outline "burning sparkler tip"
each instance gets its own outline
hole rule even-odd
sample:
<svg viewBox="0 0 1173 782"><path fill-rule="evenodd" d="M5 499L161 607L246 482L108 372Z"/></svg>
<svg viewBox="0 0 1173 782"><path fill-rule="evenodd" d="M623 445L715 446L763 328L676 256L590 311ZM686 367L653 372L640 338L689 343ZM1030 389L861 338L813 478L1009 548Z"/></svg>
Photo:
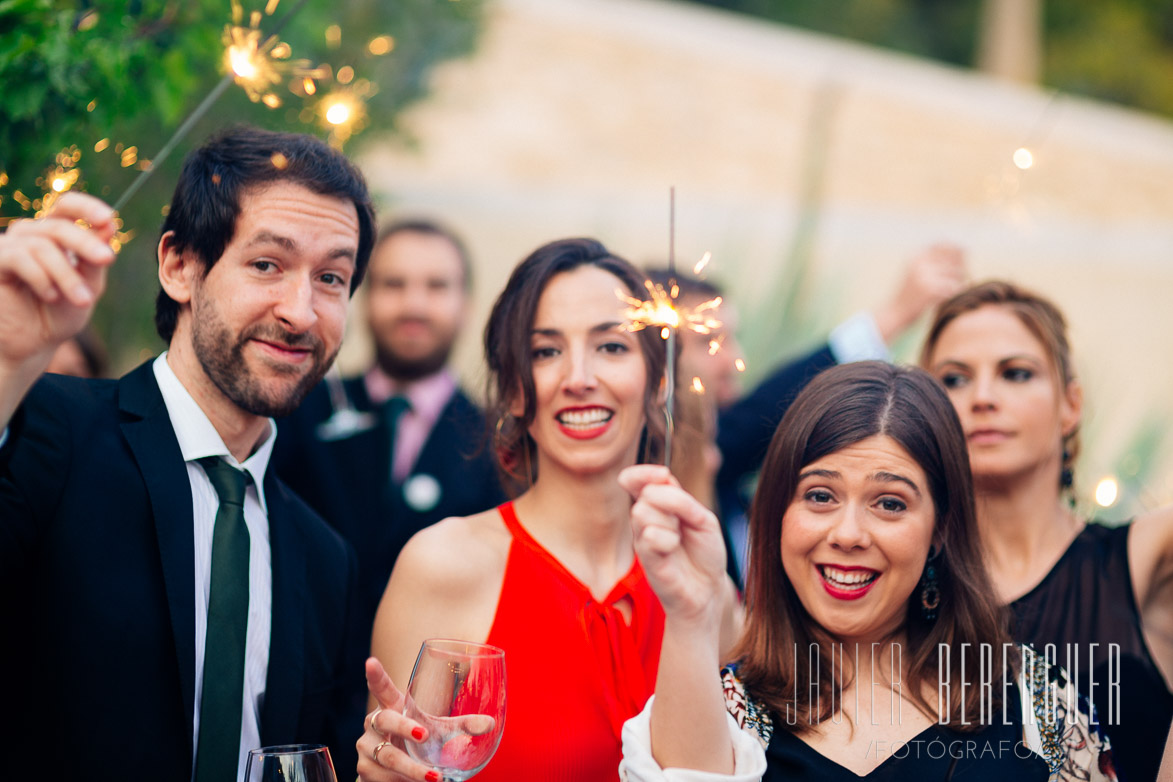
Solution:
<svg viewBox="0 0 1173 782"><path fill-rule="evenodd" d="M696 264L694 265L693 270L694 275L701 275L711 259L712 255L711 251L706 251Z"/></svg>

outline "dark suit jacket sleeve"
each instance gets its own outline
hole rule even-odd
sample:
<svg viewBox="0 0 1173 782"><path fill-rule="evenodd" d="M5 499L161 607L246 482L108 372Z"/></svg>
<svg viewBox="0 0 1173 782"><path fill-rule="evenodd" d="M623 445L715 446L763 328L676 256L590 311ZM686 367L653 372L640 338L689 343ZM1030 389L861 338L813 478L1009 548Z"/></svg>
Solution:
<svg viewBox="0 0 1173 782"><path fill-rule="evenodd" d="M366 709L367 690L365 686L364 663L369 651L370 631L362 632L362 623L356 620L356 614L360 611L357 562L353 549L346 545L346 569L347 591L346 617L343 625L346 636L341 652L336 675L336 687L326 728L325 743L330 747L338 779L348 780L355 774L357 763L356 742L362 733Z"/></svg>
<svg viewBox="0 0 1173 782"><path fill-rule="evenodd" d="M53 394L42 380L24 401L9 424L7 441L0 450L0 594L14 594L11 590L19 587L23 570L27 567L39 533L51 513L50 504L62 493L69 460L69 426L63 414L70 408L63 397Z"/></svg>
<svg viewBox="0 0 1173 782"><path fill-rule="evenodd" d="M44 776L44 759L54 753L51 723L85 725L70 741L73 752L83 758L118 747L118 768L87 769L86 777L97 782L126 777L128 769L149 769L156 779L182 779L190 776L192 727L186 683L194 677L179 662L195 645L178 645L172 617L191 635L195 625L169 604L158 533L140 466L132 457L119 425L118 382L46 376L26 395L0 459L0 624L19 642L0 643L0 733L21 749L0 777L18 779ZM155 484L179 507L192 507L182 463ZM190 585L181 605L195 611ZM170 473L180 476L174 489Z"/></svg>
<svg viewBox="0 0 1173 782"><path fill-rule="evenodd" d="M720 412L718 420L717 444L723 459L717 480L718 487L737 487L745 476L759 469L774 433L790 404L810 380L821 371L835 365L836 361L828 344L824 344L808 354L781 365L749 394Z"/></svg>

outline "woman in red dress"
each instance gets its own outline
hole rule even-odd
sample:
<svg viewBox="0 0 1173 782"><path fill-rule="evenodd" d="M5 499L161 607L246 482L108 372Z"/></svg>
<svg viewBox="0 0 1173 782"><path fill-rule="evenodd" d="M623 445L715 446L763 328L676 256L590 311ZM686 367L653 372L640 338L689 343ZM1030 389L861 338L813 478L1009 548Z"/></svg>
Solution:
<svg viewBox="0 0 1173 782"><path fill-rule="evenodd" d="M538 779L548 782L580 782L615 779L621 754L620 733L624 721L639 712L654 689L664 616L634 554L630 521L631 499L616 480L619 472L660 446L659 386L664 366L664 346L655 330L628 331L618 290L640 297L644 277L596 241L572 238L540 247L517 267L492 310L485 334L490 412L498 417L494 445L507 481L515 484L514 501L469 517L447 519L417 534L399 556L375 621L367 681L381 706L358 742L360 777L368 782L408 778L436 782L440 774L409 759L403 751L403 741L421 740L421 727L396 712L402 697L391 681L405 686L422 640L435 637L482 641L505 649L509 688L505 730L498 752L477 777L478 781ZM733 641L739 614L732 582L726 584L726 646Z"/></svg>

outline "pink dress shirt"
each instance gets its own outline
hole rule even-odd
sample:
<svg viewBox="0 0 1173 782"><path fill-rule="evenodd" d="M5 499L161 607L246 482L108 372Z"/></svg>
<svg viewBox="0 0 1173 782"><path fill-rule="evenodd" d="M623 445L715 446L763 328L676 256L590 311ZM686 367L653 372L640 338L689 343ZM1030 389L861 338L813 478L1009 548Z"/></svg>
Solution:
<svg viewBox="0 0 1173 782"><path fill-rule="evenodd" d="M364 377L365 388L372 403L376 408L396 394L406 397L410 404L410 409L401 414L396 429L392 470L392 479L398 483L404 481L410 474L433 428L457 389L457 382L452 372L446 367L434 374L415 381L402 383L393 379L376 366L371 368Z"/></svg>

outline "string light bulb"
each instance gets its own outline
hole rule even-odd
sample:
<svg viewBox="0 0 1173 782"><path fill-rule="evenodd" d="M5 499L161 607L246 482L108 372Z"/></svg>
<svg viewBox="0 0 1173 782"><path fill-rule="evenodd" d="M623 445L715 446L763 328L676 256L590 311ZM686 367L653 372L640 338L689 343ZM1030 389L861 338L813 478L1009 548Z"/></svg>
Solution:
<svg viewBox="0 0 1173 782"><path fill-rule="evenodd" d="M1106 508L1115 504L1119 496L1119 486L1117 480L1111 476L1107 476L1100 480L1095 487L1094 495L1096 503L1100 506Z"/></svg>

